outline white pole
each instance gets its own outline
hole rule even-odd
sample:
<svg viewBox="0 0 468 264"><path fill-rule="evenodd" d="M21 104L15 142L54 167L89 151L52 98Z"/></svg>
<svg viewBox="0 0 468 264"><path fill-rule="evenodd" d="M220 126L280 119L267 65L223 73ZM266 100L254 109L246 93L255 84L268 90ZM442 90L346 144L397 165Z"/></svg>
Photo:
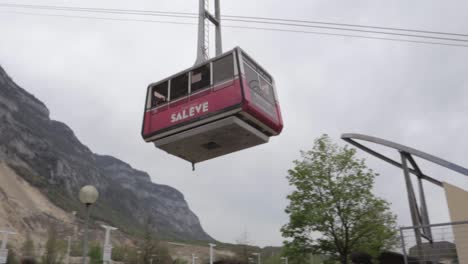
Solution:
<svg viewBox="0 0 468 264"><path fill-rule="evenodd" d="M213 264L214 259L213 252L213 247L217 246L214 244L209 243L211 244L209 244L210 248L210 262L208 263Z"/></svg>
<svg viewBox="0 0 468 264"><path fill-rule="evenodd" d="M110 232L114 230L117 230L117 228L109 226L104 225L100 225L106 230L105 237L104 245L111 245L110 240Z"/></svg>
<svg viewBox="0 0 468 264"><path fill-rule="evenodd" d="M110 263L112 262L111 258L112 246L110 242L110 232L114 230L117 230L117 228L105 225L100 225L106 230L105 235L103 251L103 263Z"/></svg>
<svg viewBox="0 0 468 264"><path fill-rule="evenodd" d="M67 250L66 264L69 264L70 263L70 259L71 243L71 236L68 236L67 239L68 239Z"/></svg>
<svg viewBox="0 0 468 264"><path fill-rule="evenodd" d="M261 254L259 251L258 253L254 253L251 255L255 255L259 258L258 259L257 263L260 264L261 264Z"/></svg>

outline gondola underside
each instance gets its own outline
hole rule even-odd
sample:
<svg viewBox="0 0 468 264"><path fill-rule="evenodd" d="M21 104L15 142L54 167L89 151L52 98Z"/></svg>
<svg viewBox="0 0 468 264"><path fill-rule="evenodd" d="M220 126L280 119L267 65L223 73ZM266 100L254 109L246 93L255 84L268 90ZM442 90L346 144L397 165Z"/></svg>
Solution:
<svg viewBox="0 0 468 264"><path fill-rule="evenodd" d="M235 116L231 116L226 118L219 120L185 131L154 141L155 146L171 154L179 157L192 163L197 163L240 150L248 148L268 142L269 137L260 131L248 124L244 121Z"/></svg>

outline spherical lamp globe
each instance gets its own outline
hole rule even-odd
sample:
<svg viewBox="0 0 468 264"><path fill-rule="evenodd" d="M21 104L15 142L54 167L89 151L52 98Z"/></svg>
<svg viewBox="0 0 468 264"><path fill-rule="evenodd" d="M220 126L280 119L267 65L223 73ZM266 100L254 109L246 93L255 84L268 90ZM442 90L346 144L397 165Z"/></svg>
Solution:
<svg viewBox="0 0 468 264"><path fill-rule="evenodd" d="M82 203L86 205L90 205L95 203L98 198L99 194L97 190L94 186L90 185L88 185L83 187L82 187L79 193L79 198Z"/></svg>

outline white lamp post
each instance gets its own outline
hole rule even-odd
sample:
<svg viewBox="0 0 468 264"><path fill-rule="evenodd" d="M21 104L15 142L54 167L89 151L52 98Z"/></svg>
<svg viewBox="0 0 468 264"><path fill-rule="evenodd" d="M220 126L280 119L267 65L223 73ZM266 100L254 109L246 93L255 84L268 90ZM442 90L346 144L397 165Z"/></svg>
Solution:
<svg viewBox="0 0 468 264"><path fill-rule="evenodd" d="M282 257L281 259L285 261L285 264L288 264L288 257Z"/></svg>
<svg viewBox="0 0 468 264"><path fill-rule="evenodd" d="M261 253L252 253L252 255L256 255L258 258L258 264L261 264Z"/></svg>
<svg viewBox="0 0 468 264"><path fill-rule="evenodd" d="M211 243L209 244L210 248L210 262L208 263L213 264L214 259L213 252L213 247L217 246L216 245Z"/></svg>
<svg viewBox="0 0 468 264"><path fill-rule="evenodd" d="M110 232L114 230L117 230L117 228L105 225L100 225L106 230L105 237L103 251L103 263L110 263L112 262L111 258L112 250L112 246L110 242Z"/></svg>
<svg viewBox="0 0 468 264"><path fill-rule="evenodd" d="M196 259L199 258L195 256L195 254L192 254L192 264L196 264Z"/></svg>
<svg viewBox="0 0 468 264"><path fill-rule="evenodd" d="M88 238L89 228L88 226L89 224L90 206L95 203L98 198L99 194L97 190L94 186L90 185L89 185L82 187L79 193L79 198L82 204L83 203L86 207L86 212L85 231L83 243L83 259L82 264L86 264L87 260L88 250Z"/></svg>

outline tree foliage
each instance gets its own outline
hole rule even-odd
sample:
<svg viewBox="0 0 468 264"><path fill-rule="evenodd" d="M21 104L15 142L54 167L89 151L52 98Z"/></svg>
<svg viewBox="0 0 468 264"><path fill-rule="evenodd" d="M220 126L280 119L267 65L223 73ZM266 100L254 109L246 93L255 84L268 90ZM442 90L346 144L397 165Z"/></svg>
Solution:
<svg viewBox="0 0 468 264"><path fill-rule="evenodd" d="M114 246L112 250L111 257L112 260L118 262L124 262L129 253L131 249L129 247L125 246L117 245L118 246Z"/></svg>
<svg viewBox="0 0 468 264"><path fill-rule="evenodd" d="M285 263L281 256L282 255L272 255L268 256L269 255L265 256L262 262L262 263L267 264L281 264Z"/></svg>
<svg viewBox="0 0 468 264"><path fill-rule="evenodd" d="M248 263L248 260L251 255L254 251L253 246L249 245L251 244L249 236L247 230L244 230L240 236L240 237L236 239L236 244L237 242L238 246L236 249L236 255L239 260L243 263Z"/></svg>
<svg viewBox="0 0 468 264"><path fill-rule="evenodd" d="M88 255L90 264L100 264L104 261L102 261L103 257L103 249L101 245L98 241L94 241L90 243Z"/></svg>
<svg viewBox="0 0 468 264"><path fill-rule="evenodd" d="M29 231L26 235L26 239L23 244L21 248L21 252L23 256L26 256L34 258L36 254L35 253L35 247L34 242L31 237L31 233L30 235Z"/></svg>
<svg viewBox="0 0 468 264"><path fill-rule="evenodd" d="M6 264L19 264L19 260L15 250L9 245L7 245L8 252L7 261L6 259Z"/></svg>
<svg viewBox="0 0 468 264"><path fill-rule="evenodd" d="M73 257L82 257L83 251L83 243L80 239L80 241L73 241L72 239L71 243L70 256Z"/></svg>
<svg viewBox="0 0 468 264"><path fill-rule="evenodd" d="M173 264L188 264L188 261L181 258L176 258L173 262Z"/></svg>
<svg viewBox="0 0 468 264"><path fill-rule="evenodd" d="M294 161L294 168L289 170L288 181L295 189L288 197L290 203L286 210L290 220L282 229L283 236L290 239L285 244L286 254L290 256L291 263L298 258L304 258L309 253L326 255L332 261L339 261L344 264L349 263L349 255L354 251L366 252L375 257L383 250L390 249L396 242L395 216L390 212L389 205L386 201L375 196L371 193L374 183L374 179L378 174L367 168L363 160L356 158L355 150L347 147L340 147L332 143L327 135L323 135L315 141L313 149L302 153L302 160Z"/></svg>
<svg viewBox="0 0 468 264"><path fill-rule="evenodd" d="M60 253L61 249L60 243L57 238L58 234L57 233L56 227L54 224L50 224L48 231L48 239L45 245L45 252L43 256L42 257L42 261L40 261L44 264L59 264L61 261L62 256L64 255Z"/></svg>
<svg viewBox="0 0 468 264"><path fill-rule="evenodd" d="M146 264L162 264L171 263L172 259L170 256L169 251L164 243L159 240L153 230L155 230L154 225L154 219L148 217L145 222L144 227L144 233L142 242L140 245L140 257L141 263Z"/></svg>

